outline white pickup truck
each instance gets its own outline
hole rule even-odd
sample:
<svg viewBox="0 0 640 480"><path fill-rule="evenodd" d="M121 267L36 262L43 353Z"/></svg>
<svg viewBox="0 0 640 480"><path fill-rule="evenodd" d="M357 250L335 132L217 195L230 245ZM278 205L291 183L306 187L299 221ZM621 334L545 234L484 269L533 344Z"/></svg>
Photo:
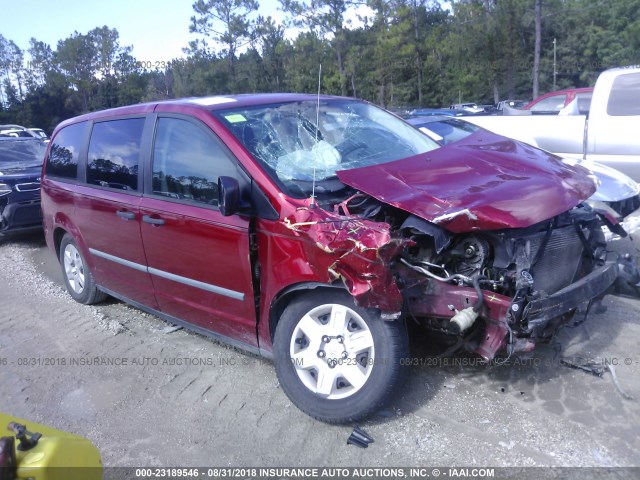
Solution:
<svg viewBox="0 0 640 480"><path fill-rule="evenodd" d="M579 105L568 105L558 116L536 115L527 115L520 111L515 115L465 117L466 120L499 134L528 143L564 157L580 158L589 161L596 161L621 171L635 180L640 182L640 66L617 68L604 71L598 78L587 115L580 112L585 110Z"/></svg>

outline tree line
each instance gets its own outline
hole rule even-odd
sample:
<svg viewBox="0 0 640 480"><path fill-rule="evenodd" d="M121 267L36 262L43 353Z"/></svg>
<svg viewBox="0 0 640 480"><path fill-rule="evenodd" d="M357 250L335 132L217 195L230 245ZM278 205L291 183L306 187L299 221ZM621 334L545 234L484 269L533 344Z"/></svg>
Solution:
<svg viewBox="0 0 640 480"><path fill-rule="evenodd" d="M196 0L188 27L196 39L184 48L185 56L165 62L145 62L133 57L131 46L121 46L118 31L105 25L83 33L75 32L53 47L32 37L26 52L0 34L0 123L14 123L44 128L49 133L61 120L90 111L147 101L202 95L258 92L317 92L319 69L322 64L322 93L361 97L388 108L411 107L437 107L468 101L491 104L503 99L531 99L534 95L561 88L591 86L602 69L640 63L640 0L456 0L446 3L424 0L278 0L285 15L284 25L257 15L257 0ZM371 14L361 18L357 26L350 24L348 12L359 5L367 5ZM299 32L295 38L289 38L292 31Z"/></svg>

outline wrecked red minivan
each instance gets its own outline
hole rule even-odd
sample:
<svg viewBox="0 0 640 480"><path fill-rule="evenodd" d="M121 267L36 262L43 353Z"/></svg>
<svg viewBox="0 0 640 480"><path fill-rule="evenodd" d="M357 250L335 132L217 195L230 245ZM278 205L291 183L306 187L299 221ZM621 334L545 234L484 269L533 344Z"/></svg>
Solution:
<svg viewBox="0 0 640 480"><path fill-rule="evenodd" d="M65 121L57 127L49 145L42 178L42 202L47 243L58 256L70 296L87 305L111 295L172 322L273 359L280 384L293 403L313 417L328 422L348 422L370 415L386 401L401 381L409 341L406 324L409 318L458 348L474 352L488 361L498 354L528 351L570 320L579 305L601 298L619 278L618 259L607 252L602 224L624 234L615 220L581 202L597 188L587 170L562 163L557 157L521 143L479 132L443 148L397 117L366 102L345 98L291 94L269 94L187 99L138 105L93 113Z"/></svg>

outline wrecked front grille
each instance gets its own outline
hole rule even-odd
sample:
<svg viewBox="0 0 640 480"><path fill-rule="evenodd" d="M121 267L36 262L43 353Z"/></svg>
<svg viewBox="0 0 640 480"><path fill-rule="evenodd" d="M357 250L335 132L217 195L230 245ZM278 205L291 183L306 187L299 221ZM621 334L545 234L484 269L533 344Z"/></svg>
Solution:
<svg viewBox="0 0 640 480"><path fill-rule="evenodd" d="M553 230L540 258L533 267L534 289L551 294L571 284L575 278L583 259L583 245L577 232L573 226ZM545 233L530 238L531 254L532 259L537 258L539 250L544 243Z"/></svg>

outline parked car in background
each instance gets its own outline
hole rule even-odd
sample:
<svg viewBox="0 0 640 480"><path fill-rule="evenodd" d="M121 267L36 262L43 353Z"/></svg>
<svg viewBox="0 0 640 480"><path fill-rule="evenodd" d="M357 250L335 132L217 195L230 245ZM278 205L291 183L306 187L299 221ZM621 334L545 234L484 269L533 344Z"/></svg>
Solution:
<svg viewBox="0 0 640 480"><path fill-rule="evenodd" d="M477 114L480 114L493 115L498 113L498 111L495 105L491 104L485 104L483 105L479 105L477 106L483 110Z"/></svg>
<svg viewBox="0 0 640 480"><path fill-rule="evenodd" d="M5 235L42 229L42 220L40 204L40 178L46 145L42 142L33 138L0 137L0 235Z"/></svg>
<svg viewBox="0 0 640 480"><path fill-rule="evenodd" d="M0 136L10 137L29 138L35 138L43 141L48 142L48 137L44 131L44 130L37 128L26 128L22 126L13 124L9 124L7 125L0 125Z"/></svg>
<svg viewBox="0 0 640 480"><path fill-rule="evenodd" d="M426 118L422 117L414 116L406 118L406 121L441 145L446 145L462 139L477 131L481 130L481 128L471 123L445 116L440 116L434 115Z"/></svg>
<svg viewBox="0 0 640 480"><path fill-rule="evenodd" d="M502 351L510 355L528 351L572 319L578 305L604 296L619 278L618 257L607 252L601 225L620 231L615 218L604 218L583 203L597 188L589 170L564 164L557 157L512 140L475 134L443 148L395 115L368 103L348 98L295 94L263 94L171 100L96 112L65 121L53 132L43 171L42 202L46 242L59 259L69 294L80 303L92 304L110 294L165 319L273 359L281 387L295 405L313 417L331 423L352 422L375 413L401 385L408 348L407 322L423 327L455 349L471 351L488 362Z"/></svg>
<svg viewBox="0 0 640 480"><path fill-rule="evenodd" d="M605 207L614 211L617 218L622 219L634 212L640 207L640 188L637 182L621 172L596 162L586 162L579 159L563 159L563 162L571 164L578 164L590 170L598 178L598 190L590 197L589 202L592 206L601 208ZM487 131L480 127L462 119L440 116L432 116L430 117L415 117L407 119L408 122L434 140L443 145L457 142L476 132L484 132L494 138L498 136ZM508 141L507 137L502 137Z"/></svg>
<svg viewBox="0 0 640 480"><path fill-rule="evenodd" d="M556 91L545 94L538 97L531 102L524 106L524 110L529 110L533 115L542 114L558 114L563 108L571 103L574 99L578 99L582 110L586 114L589 110L589 106L594 89L593 87L588 87L584 88L575 88Z"/></svg>
<svg viewBox="0 0 640 480"><path fill-rule="evenodd" d="M6 137L21 138L35 138L33 134L29 132L25 129L11 128L7 128L0 130L0 136Z"/></svg>
<svg viewBox="0 0 640 480"><path fill-rule="evenodd" d="M529 102L522 100L505 100L498 102L496 105L496 110L500 112L502 112L505 107L506 106L510 108L523 108Z"/></svg>
<svg viewBox="0 0 640 480"><path fill-rule="evenodd" d="M568 104L566 112L575 114L545 116L531 115L513 116L491 116L469 117L469 121L496 133L523 141L561 156L594 161L621 171L636 181L640 181L640 133L640 66L630 66L606 70L600 74L593 91L588 114L578 105L582 100L577 96L573 101L578 103L575 108Z"/></svg>
<svg viewBox="0 0 640 480"><path fill-rule="evenodd" d="M484 108L480 107L475 103L462 103L460 104L454 104L450 105L449 109L454 110L460 110L468 112L472 114L476 114L484 112Z"/></svg>
<svg viewBox="0 0 640 480"><path fill-rule="evenodd" d="M445 108L418 108L420 109L415 109L409 112L409 116L434 116L432 115L441 116L448 116L453 117L470 115L470 112L463 110L456 110Z"/></svg>
<svg viewBox="0 0 640 480"><path fill-rule="evenodd" d="M30 129L26 129L33 134L36 138L39 138L46 143L50 142L49 141L49 137L43 129L39 128L28 128Z"/></svg>

